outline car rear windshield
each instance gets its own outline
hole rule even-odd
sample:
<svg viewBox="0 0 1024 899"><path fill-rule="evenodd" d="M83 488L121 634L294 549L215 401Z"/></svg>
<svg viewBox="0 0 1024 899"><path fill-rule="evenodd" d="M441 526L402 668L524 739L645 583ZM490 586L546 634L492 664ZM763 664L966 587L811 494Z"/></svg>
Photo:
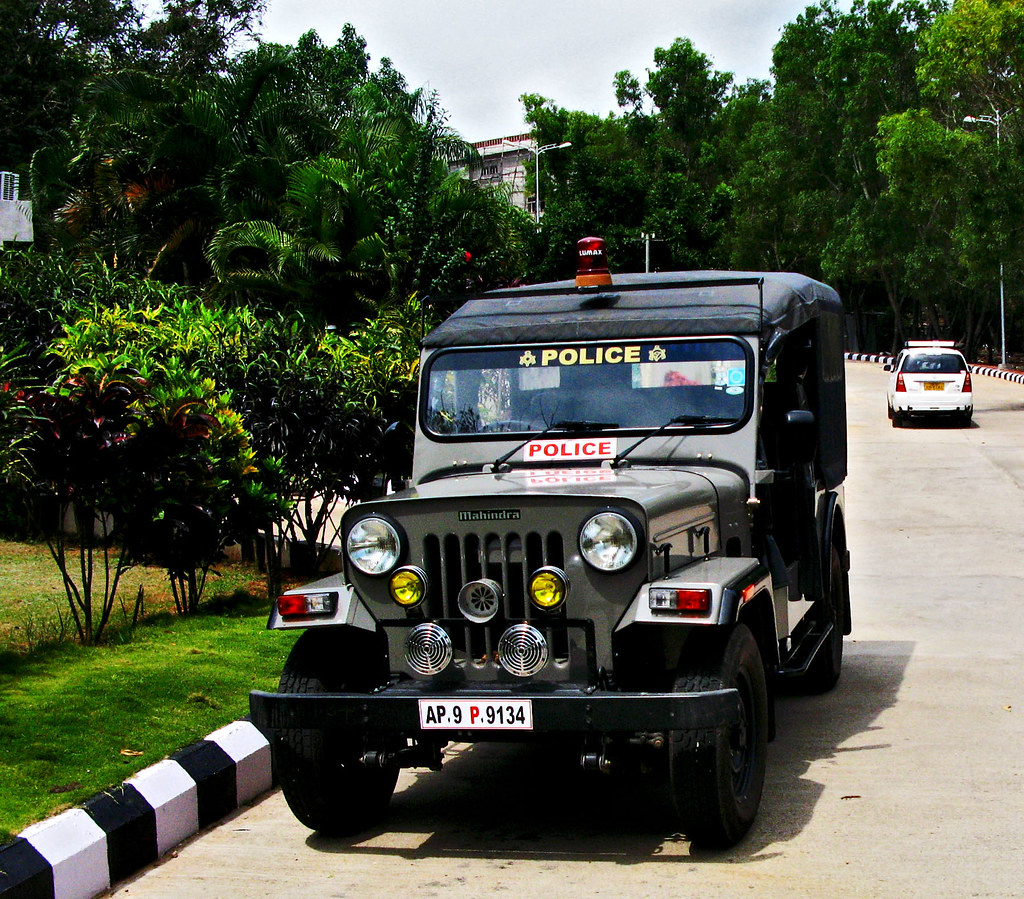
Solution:
<svg viewBox="0 0 1024 899"><path fill-rule="evenodd" d="M948 353L941 354L920 354L908 356L903 367L904 373L939 373L943 374L963 372L967 370L964 358L956 354Z"/></svg>
<svg viewBox="0 0 1024 899"><path fill-rule="evenodd" d="M690 418L683 426L731 427L747 416L753 356L745 343L732 337L707 339L676 339L441 350L428 360L422 402L423 425L428 432L445 438L494 433L534 433L566 421L598 423L624 430L658 428L678 415Z"/></svg>

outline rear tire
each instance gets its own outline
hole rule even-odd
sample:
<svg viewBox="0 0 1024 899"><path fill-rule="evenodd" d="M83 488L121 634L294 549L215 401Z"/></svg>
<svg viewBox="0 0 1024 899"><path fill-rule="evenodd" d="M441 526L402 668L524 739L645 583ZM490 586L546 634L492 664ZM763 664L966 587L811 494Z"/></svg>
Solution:
<svg viewBox="0 0 1024 899"><path fill-rule="evenodd" d="M370 767L363 764L361 740L356 736L319 729L293 729L280 732L274 747L277 772L286 802L297 819L306 826L327 835L347 835L363 830L383 817L395 788L399 771L396 766ZM360 640L332 628L304 633L292 648L280 680L279 692L304 695L369 689L376 685L372 673L383 665L383 656L374 652L372 641ZM332 669L345 669L334 675Z"/></svg>
<svg viewBox="0 0 1024 899"><path fill-rule="evenodd" d="M741 719L737 725L706 730L684 730L670 732L669 773L671 795L683 831L694 845L720 849L734 845L747 833L757 814L764 783L769 723L767 683L757 641L747 626L739 623L731 631L694 634L686 650L685 662L675 683L675 692L694 692L736 687L740 695ZM690 651L694 638L700 638L695 651Z"/></svg>
<svg viewBox="0 0 1024 899"><path fill-rule="evenodd" d="M828 623L832 625L830 636L804 675L798 681L803 692L816 694L827 692L835 686L839 679L842 667L848 598L847 581L838 549L833 545L830 552L829 576L826 595L816 603L809 614L816 617L816 625Z"/></svg>

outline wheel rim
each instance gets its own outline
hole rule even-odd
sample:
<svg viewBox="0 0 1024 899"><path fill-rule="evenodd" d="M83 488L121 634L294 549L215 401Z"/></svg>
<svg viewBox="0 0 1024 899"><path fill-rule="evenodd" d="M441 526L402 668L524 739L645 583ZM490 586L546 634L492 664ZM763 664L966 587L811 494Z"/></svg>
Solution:
<svg viewBox="0 0 1024 899"><path fill-rule="evenodd" d="M755 737L757 724L754 720L755 713L750 684L746 677L740 677L736 685L739 692L741 708L740 720L729 732L733 788L736 796L743 797L749 789L753 776L755 767Z"/></svg>

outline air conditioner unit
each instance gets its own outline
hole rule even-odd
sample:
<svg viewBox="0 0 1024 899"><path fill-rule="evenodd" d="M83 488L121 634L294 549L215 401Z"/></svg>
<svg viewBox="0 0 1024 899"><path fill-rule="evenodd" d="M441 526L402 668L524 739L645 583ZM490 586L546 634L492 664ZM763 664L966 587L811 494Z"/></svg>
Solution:
<svg viewBox="0 0 1024 899"><path fill-rule="evenodd" d="M11 172L0 172L0 199L7 201L19 200L19 175Z"/></svg>

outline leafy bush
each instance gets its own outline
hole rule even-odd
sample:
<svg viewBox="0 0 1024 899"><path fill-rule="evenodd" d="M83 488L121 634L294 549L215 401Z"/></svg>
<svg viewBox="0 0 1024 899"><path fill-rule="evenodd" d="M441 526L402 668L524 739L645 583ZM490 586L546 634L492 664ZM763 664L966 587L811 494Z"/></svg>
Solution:
<svg viewBox="0 0 1024 899"><path fill-rule="evenodd" d="M49 383L61 368L59 360L50 356L51 344L77 321L95 318L109 308L157 308L195 295L189 289L125 275L95 259L84 258L75 259L57 254L49 255L30 250L6 251L0 252L0 346L21 348L24 356L23 367L27 377L38 384Z"/></svg>
<svg viewBox="0 0 1024 899"><path fill-rule="evenodd" d="M50 514L42 529L60 572L80 640L85 643L97 643L106 627L123 573L140 560L152 559L167 569L179 613L196 612L208 573L224 545L239 536L241 498L251 496L244 483L256 473L253 451L238 414L231 411L211 380L198 377L191 371L171 366L141 374L122 356L103 356L75 365L51 388L30 394L36 437L29 456L37 491Z"/></svg>
<svg viewBox="0 0 1024 899"><path fill-rule="evenodd" d="M423 327L419 301L414 295L343 336L299 314L273 311L259 315L247 306L220 308L184 288L158 285L88 262L77 268L24 253L0 277L0 296L27 298L46 290L62 291L67 301L51 308L48 337L35 333L35 371L56 386L35 400L39 413L57 418L45 427L69 440L67 416L93 421L92 402L108 402L108 397L81 397L82 378L114 379L92 385L101 392L123 378L139 388L122 444L130 440L132 458L116 462L135 482L131 504L111 499L118 523L111 524L112 510L95 513L79 488L74 491L83 517L81 540L91 532L84 522L102 514L95 527L117 528L134 538L124 565L143 558L166 566L183 612L195 611L209 570L226 542L261 536L265 559L277 581L283 544L305 545L305 556L293 552L293 566L317 569L335 536L339 505L367 498L381 489L385 474L409 471L412 430L404 427L398 461L394 459L395 440L383 437L389 423L412 421L418 364L418 339ZM59 485L58 458L78 468L63 475L81 485L106 473L88 468L95 458L82 423L73 427L76 443L49 442L43 493L59 506L73 503L65 485ZM92 440L115 420L100 414ZM47 531L54 531L57 509L47 509ZM113 547L117 535L106 532L100 542ZM113 599L108 596L96 599L101 608ZM111 561L114 586L119 563Z"/></svg>
<svg viewBox="0 0 1024 899"><path fill-rule="evenodd" d="M43 502L35 508L48 511L47 521L40 522L53 558L61 573L70 608L80 641L91 644L99 641L113 608L121 575L131 566L133 521L139 484L133 475L132 433L140 421L137 403L146 390L145 380L111 362L103 369L85 368L59 381L52 389L30 393L28 401L33 411L34 441L29 455L36 492ZM67 517L70 513L74 540L69 540Z"/></svg>

